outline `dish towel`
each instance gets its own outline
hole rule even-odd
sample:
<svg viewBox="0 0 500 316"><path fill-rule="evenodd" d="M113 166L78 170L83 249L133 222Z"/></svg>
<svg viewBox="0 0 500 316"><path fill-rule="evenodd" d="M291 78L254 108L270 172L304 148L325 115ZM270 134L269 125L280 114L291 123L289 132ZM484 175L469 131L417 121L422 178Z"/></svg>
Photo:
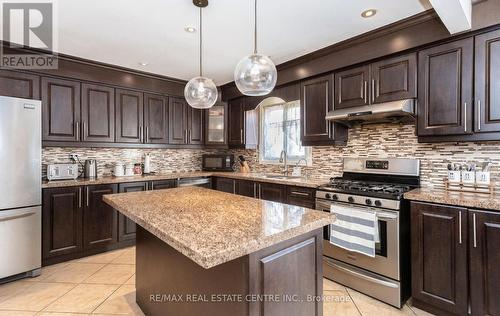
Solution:
<svg viewBox="0 0 500 316"><path fill-rule="evenodd" d="M366 256L375 257L376 253L375 244L380 241L377 214L373 211L363 211L354 209L351 207L339 205L331 205L331 213L336 214L336 221L331 226L330 242L334 245L344 249L366 255Z"/></svg>

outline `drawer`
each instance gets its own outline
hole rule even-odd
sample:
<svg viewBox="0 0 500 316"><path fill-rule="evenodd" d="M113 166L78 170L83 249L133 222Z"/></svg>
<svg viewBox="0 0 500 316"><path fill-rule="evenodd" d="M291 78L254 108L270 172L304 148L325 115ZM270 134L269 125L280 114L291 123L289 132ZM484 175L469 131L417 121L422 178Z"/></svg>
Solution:
<svg viewBox="0 0 500 316"><path fill-rule="evenodd" d="M315 205L315 189L303 187L287 186L287 202L288 204L300 206L314 209Z"/></svg>

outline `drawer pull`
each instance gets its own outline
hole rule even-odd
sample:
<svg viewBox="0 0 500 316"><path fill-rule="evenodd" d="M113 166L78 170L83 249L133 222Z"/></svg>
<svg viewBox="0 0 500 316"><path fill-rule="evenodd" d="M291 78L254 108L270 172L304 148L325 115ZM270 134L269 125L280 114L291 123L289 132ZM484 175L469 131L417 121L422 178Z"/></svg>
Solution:
<svg viewBox="0 0 500 316"><path fill-rule="evenodd" d="M477 232L476 219L476 215L477 214L473 213L473 244L474 248L477 248Z"/></svg>
<svg viewBox="0 0 500 316"><path fill-rule="evenodd" d="M299 195L304 196L310 196L310 194L308 193L296 191L291 191L291 194Z"/></svg>
<svg viewBox="0 0 500 316"><path fill-rule="evenodd" d="M459 244L462 244L462 213L463 212L459 211Z"/></svg>

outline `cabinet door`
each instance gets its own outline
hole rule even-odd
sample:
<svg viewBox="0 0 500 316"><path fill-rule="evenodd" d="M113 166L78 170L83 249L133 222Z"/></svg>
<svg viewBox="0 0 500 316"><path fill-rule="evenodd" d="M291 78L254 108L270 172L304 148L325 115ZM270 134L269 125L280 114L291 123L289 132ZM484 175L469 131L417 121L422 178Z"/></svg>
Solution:
<svg viewBox="0 0 500 316"><path fill-rule="evenodd" d="M229 120L228 141L229 146L235 148L240 148L244 147L245 143L245 97L241 97L236 99L230 100L228 103L228 116Z"/></svg>
<svg viewBox="0 0 500 316"><path fill-rule="evenodd" d="M472 315L500 315L500 251L497 249L500 244L500 213L477 211L470 211L469 216L469 238L470 260L470 291Z"/></svg>
<svg viewBox="0 0 500 316"><path fill-rule="evenodd" d="M135 240L136 234L136 226L135 222L129 219L123 214L119 213L118 226L118 241ZM132 183L123 183L119 184L119 193L136 192L145 191L148 189L147 182L134 182Z"/></svg>
<svg viewBox="0 0 500 316"><path fill-rule="evenodd" d="M331 141L333 136L332 133L332 124L325 119L327 113L333 109L332 98L332 81L333 77L330 75L325 76L305 81L301 83L301 140L303 145L316 142Z"/></svg>
<svg viewBox="0 0 500 316"><path fill-rule="evenodd" d="M43 189L43 195L42 218L42 256L43 260L63 255L69 255L81 252L83 250L82 229L82 220L83 196L82 187L66 187L60 188Z"/></svg>
<svg viewBox="0 0 500 316"><path fill-rule="evenodd" d="M468 306L467 267L467 209L461 208L423 203L411 202L411 222L412 294L415 306L419 307L419 302L435 307L439 310L458 315L467 315Z"/></svg>
<svg viewBox="0 0 500 316"><path fill-rule="evenodd" d="M102 201L103 195L117 193L118 189L118 185L114 184L109 185L101 185L87 186L86 188L84 213L83 220L83 233L84 247L86 250L91 249L101 249L99 250L111 249L113 245L117 242L118 222L118 216L117 211L107 204Z"/></svg>
<svg viewBox="0 0 500 316"><path fill-rule="evenodd" d="M168 180L163 180L151 181L150 189L153 190L159 190L164 189L175 188L176 186L176 180L174 179L170 179Z"/></svg>
<svg viewBox="0 0 500 316"><path fill-rule="evenodd" d="M417 132L418 136L447 135L460 135L472 133L473 111L472 97L473 55L473 38L468 38L463 40L445 44L420 51L418 57L418 89Z"/></svg>
<svg viewBox="0 0 500 316"><path fill-rule="evenodd" d="M144 138L143 113L143 93L134 91L117 89L116 92L116 142L131 143L142 143Z"/></svg>
<svg viewBox="0 0 500 316"><path fill-rule="evenodd" d="M203 121L204 111L199 109L195 109L189 106L188 109L188 144L203 144Z"/></svg>
<svg viewBox="0 0 500 316"><path fill-rule="evenodd" d="M41 85L42 91L42 112L43 132L42 140L51 141L80 141L79 129L81 112L80 101L80 82L44 77L43 76Z"/></svg>
<svg viewBox="0 0 500 316"><path fill-rule="evenodd" d="M188 105L184 99L178 98L169 98L169 144L187 144L187 109Z"/></svg>
<svg viewBox="0 0 500 316"><path fill-rule="evenodd" d="M315 207L315 189L303 187L287 186L286 189L286 195L287 199L286 203L290 204L309 208L314 209Z"/></svg>
<svg viewBox="0 0 500 316"><path fill-rule="evenodd" d="M416 54L411 54L387 59L371 64L371 82L370 80L371 103L380 103L412 98L417 98L417 79Z"/></svg>
<svg viewBox="0 0 500 316"><path fill-rule="evenodd" d="M162 144L168 144L168 98L163 96L150 94L145 94L145 108L144 117L146 129L145 133L145 143Z"/></svg>
<svg viewBox="0 0 500 316"><path fill-rule="evenodd" d="M82 117L81 121L82 131L82 141L93 142L114 142L115 136L115 112L114 89L109 87L97 85L83 84L82 87Z"/></svg>
<svg viewBox="0 0 500 316"><path fill-rule="evenodd" d="M236 194L254 198L257 197L257 185L256 183L252 181L240 180L234 180L236 181L235 188L235 192Z"/></svg>
<svg viewBox="0 0 500 316"><path fill-rule="evenodd" d="M0 70L0 96L5 96L21 98L30 99L40 99L39 89L39 85L40 81L38 76L33 75L14 71Z"/></svg>
<svg viewBox="0 0 500 316"><path fill-rule="evenodd" d="M370 69L368 65L354 68L335 73L335 91L334 108L339 109L367 105L370 103L370 87L368 83L370 75Z"/></svg>
<svg viewBox="0 0 500 316"><path fill-rule="evenodd" d="M227 103L219 103L209 109L205 112L205 146L222 146L227 145L227 118L228 114L227 109Z"/></svg>
<svg viewBox="0 0 500 316"><path fill-rule="evenodd" d="M475 132L500 132L500 37L500 30L495 31L476 36L475 41L475 97L476 107Z"/></svg>
<svg viewBox="0 0 500 316"><path fill-rule="evenodd" d="M216 190L234 194L235 192L235 181L234 179L222 178L216 178L215 181L215 188Z"/></svg>
<svg viewBox="0 0 500 316"><path fill-rule="evenodd" d="M284 185L268 183L259 183L258 188L259 198L265 200L283 203L286 203L286 189Z"/></svg>

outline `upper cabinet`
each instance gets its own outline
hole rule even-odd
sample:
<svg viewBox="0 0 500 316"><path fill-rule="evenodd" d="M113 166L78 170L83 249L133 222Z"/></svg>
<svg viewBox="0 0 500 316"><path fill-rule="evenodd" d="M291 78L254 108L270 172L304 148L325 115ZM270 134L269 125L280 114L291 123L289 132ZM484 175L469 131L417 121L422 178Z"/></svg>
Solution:
<svg viewBox="0 0 500 316"><path fill-rule="evenodd" d="M327 113L333 109L332 97L333 89L333 75L328 75L304 81L301 84L300 96L301 108L301 137L302 145L306 146L317 145L330 145L341 142L345 142L347 138L347 132L346 127L338 124L333 124L325 119Z"/></svg>
<svg viewBox="0 0 500 316"><path fill-rule="evenodd" d="M228 102L228 117L229 121L228 138L228 143L230 147L235 148L243 148L245 144L245 97L241 97L239 98L233 99Z"/></svg>
<svg viewBox="0 0 500 316"><path fill-rule="evenodd" d="M0 96L5 96L21 98L32 99L40 99L39 87L40 83L38 76L19 72L4 70L0 70Z"/></svg>
<svg viewBox="0 0 500 316"><path fill-rule="evenodd" d="M144 93L130 90L117 89L115 101L116 101L116 141L124 143L142 143L144 140L144 131L143 116L144 112L143 107L143 94Z"/></svg>
<svg viewBox="0 0 500 316"><path fill-rule="evenodd" d="M209 109L205 113L205 145L208 147L223 147L227 146L227 136L228 120L227 103L218 103Z"/></svg>
<svg viewBox="0 0 500 316"><path fill-rule="evenodd" d="M80 101L81 87L80 82L75 81L43 77L41 81L42 99L42 126L43 124L42 139L45 141L81 141L80 125L81 113Z"/></svg>
<svg viewBox="0 0 500 316"><path fill-rule="evenodd" d="M168 144L168 127L169 103L168 98L160 95L148 94L144 94L144 124L146 129L145 132L145 143L158 144Z"/></svg>
<svg viewBox="0 0 500 316"><path fill-rule="evenodd" d="M366 65L352 68L335 73L335 92L334 105L335 109L340 109L367 105L394 101L411 98L416 98L417 94L417 80L416 53L386 59Z"/></svg>
<svg viewBox="0 0 500 316"><path fill-rule="evenodd" d="M82 136L80 141L97 142L114 142L115 138L115 89L109 87L89 84L83 84L82 87L81 122Z"/></svg>
<svg viewBox="0 0 500 316"><path fill-rule="evenodd" d="M199 145L203 144L204 129L203 122L204 111L200 109L195 109L188 105L187 108L188 113L187 114L187 120L188 133L187 144Z"/></svg>
<svg viewBox="0 0 500 316"><path fill-rule="evenodd" d="M204 114L203 110L191 108L183 98L170 98L169 107L169 143L174 144L183 145L187 144L192 145L199 145L203 144L203 134L204 136L203 127L203 118Z"/></svg>
<svg viewBox="0 0 500 316"><path fill-rule="evenodd" d="M467 38L462 40L449 43L427 49L419 52L418 59L419 66L418 77L419 90L418 95L418 136L441 135L462 135L472 133L473 129L473 106L472 102L474 43L472 38Z"/></svg>
<svg viewBox="0 0 500 316"><path fill-rule="evenodd" d="M474 131L478 133L489 132L500 132L500 30L495 31L480 35L475 37L475 93L476 119Z"/></svg>

